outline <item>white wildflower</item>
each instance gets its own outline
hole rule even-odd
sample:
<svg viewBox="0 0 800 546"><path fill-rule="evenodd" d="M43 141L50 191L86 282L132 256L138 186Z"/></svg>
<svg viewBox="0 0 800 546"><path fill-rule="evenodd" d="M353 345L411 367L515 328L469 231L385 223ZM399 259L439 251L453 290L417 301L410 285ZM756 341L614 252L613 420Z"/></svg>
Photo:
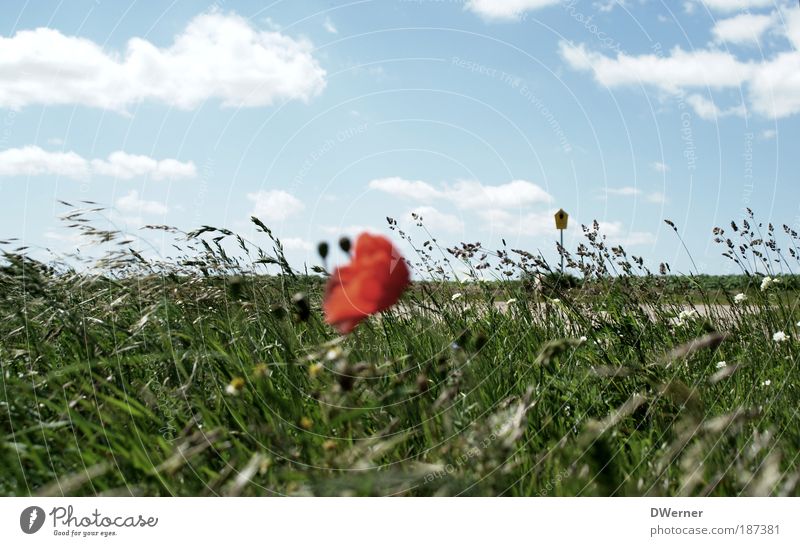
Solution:
<svg viewBox="0 0 800 546"><path fill-rule="evenodd" d="M762 382L762 386L770 386L771 384L771 380L768 379Z"/></svg>
<svg viewBox="0 0 800 546"><path fill-rule="evenodd" d="M226 386L225 391L228 395L235 396L239 395L243 389L245 385L245 380L240 377L236 377L231 380L231 382Z"/></svg>
<svg viewBox="0 0 800 546"><path fill-rule="evenodd" d="M785 334L783 331L779 331L775 333L774 333L772 337L773 341L780 343L787 341L789 339L789 335Z"/></svg>
<svg viewBox="0 0 800 546"><path fill-rule="evenodd" d="M737 293L734 298L734 302L738 304L742 303L747 300L747 296L743 293Z"/></svg>
<svg viewBox="0 0 800 546"><path fill-rule="evenodd" d="M326 352L325 358L330 361L339 359L343 355L343 351L341 347L337 346L330 349Z"/></svg>
<svg viewBox="0 0 800 546"><path fill-rule="evenodd" d="M719 369L726 367L727 367L727 362L725 361L720 361L716 363L716 368Z"/></svg>
<svg viewBox="0 0 800 546"><path fill-rule="evenodd" d="M776 278L772 278L766 275L762 280L760 287L761 291L765 291L769 289L772 285L780 283L780 279Z"/></svg>
<svg viewBox="0 0 800 546"><path fill-rule="evenodd" d="M698 315L697 311L693 309L689 309L679 312L676 323L679 326L683 326L688 320L696 318Z"/></svg>
<svg viewBox="0 0 800 546"><path fill-rule="evenodd" d="M587 337L585 336L580 336L579 340L581 344L582 343L585 343L587 341Z"/></svg>

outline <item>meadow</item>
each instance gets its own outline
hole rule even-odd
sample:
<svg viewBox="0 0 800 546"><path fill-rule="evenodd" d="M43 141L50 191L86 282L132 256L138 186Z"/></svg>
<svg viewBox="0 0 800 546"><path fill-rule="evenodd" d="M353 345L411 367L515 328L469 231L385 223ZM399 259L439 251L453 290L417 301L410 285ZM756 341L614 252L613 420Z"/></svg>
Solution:
<svg viewBox="0 0 800 546"><path fill-rule="evenodd" d="M279 240L257 218L258 245L227 230L206 226L187 234L166 226L150 226L149 231L176 238L177 259L153 260L124 234L93 227L100 210L89 206L68 213L64 219L101 254L38 262L11 241L4 241L0 272L0 364L3 373L0 400L0 495L720 495L798 495L800 434L797 352L800 329L797 234L790 228L763 225L750 215L711 234L740 274L721 277L672 272L667 264L650 264L607 242L596 225L582 227L585 243L565 255L569 274L563 276L540 256L508 247L488 249L476 242L442 249L420 220L413 237L388 219L394 238L410 240L416 254L405 256L417 279L395 307L365 321L344 337L324 322L321 309L327 272L325 259L299 272L288 264ZM323 255L343 252L333 240Z"/></svg>

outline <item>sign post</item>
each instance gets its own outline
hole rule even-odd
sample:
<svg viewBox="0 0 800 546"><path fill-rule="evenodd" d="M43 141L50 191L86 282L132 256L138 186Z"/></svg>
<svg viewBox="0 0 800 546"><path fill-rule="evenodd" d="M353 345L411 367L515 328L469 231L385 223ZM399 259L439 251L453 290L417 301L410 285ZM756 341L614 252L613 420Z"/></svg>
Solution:
<svg viewBox="0 0 800 546"><path fill-rule="evenodd" d="M564 275L564 255L563 251L564 245L564 230L567 229L568 219L568 214L561 208L555 215L555 219L556 227L560 232L560 245L562 250L560 251L561 257L561 274Z"/></svg>

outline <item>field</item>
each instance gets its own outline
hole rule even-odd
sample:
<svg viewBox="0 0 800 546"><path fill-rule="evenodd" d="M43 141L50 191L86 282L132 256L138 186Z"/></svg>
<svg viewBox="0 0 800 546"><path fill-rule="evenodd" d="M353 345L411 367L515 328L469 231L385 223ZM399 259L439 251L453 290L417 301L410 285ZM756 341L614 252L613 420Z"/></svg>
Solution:
<svg viewBox="0 0 800 546"><path fill-rule="evenodd" d="M728 277L679 276L660 263L652 271L636 257L608 245L592 225L585 228L586 244L566 257L571 276L560 276L540 257L507 247L489 250L475 243L442 249L427 234L409 261L419 278L396 307L364 322L345 338L325 324L320 310L326 271L294 271L285 260L279 241L258 221L262 249L230 232L208 226L186 235L160 225L151 228L182 241L179 259L157 262L140 254L122 234L92 228L91 209L66 215L76 230L106 250L100 258L76 268L76 256L57 263L39 263L8 241L0 267L0 364L3 368L0 401L0 495L798 495L800 433L797 355L799 329L796 232L761 225L754 219L715 232L722 249L742 274ZM390 220L396 238L411 239Z"/></svg>

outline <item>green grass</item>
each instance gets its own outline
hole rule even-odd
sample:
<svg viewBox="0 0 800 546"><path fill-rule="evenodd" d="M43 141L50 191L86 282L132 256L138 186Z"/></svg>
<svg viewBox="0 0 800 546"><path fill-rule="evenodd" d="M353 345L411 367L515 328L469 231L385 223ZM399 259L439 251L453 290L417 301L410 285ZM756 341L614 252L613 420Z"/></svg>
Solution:
<svg viewBox="0 0 800 546"><path fill-rule="evenodd" d="M723 279L649 274L641 263L590 238L585 255L567 258L581 279L573 284L551 273L540 258L506 249L443 252L427 241L410 260L426 281L416 283L396 309L362 323L347 339L338 336L321 319L322 277L290 270L276 239L266 252L232 234L209 227L189 235L178 259L157 263L132 252L119 234L93 230L79 221L79 229L113 247L94 270L42 263L23 257L24 250L6 251L0 269L0 363L3 372L0 399L0 495L152 495L797 495L800 446L797 283L787 274L780 286L761 292L756 270L777 267L772 256L752 267L749 253L741 276ZM445 281L446 270L470 270L471 282ZM675 320L694 303L707 303L709 312ZM728 306L738 291L747 291L747 302ZM791 336L784 344L771 339L778 330ZM311 305L308 317L295 294Z"/></svg>

